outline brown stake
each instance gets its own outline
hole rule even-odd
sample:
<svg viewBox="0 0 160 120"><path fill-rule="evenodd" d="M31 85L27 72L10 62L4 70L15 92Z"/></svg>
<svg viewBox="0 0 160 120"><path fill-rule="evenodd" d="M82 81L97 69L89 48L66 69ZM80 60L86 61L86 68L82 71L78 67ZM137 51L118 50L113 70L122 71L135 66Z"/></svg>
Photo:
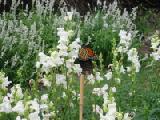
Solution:
<svg viewBox="0 0 160 120"><path fill-rule="evenodd" d="M84 75L82 73L80 76L80 120L83 120L83 112L84 98Z"/></svg>

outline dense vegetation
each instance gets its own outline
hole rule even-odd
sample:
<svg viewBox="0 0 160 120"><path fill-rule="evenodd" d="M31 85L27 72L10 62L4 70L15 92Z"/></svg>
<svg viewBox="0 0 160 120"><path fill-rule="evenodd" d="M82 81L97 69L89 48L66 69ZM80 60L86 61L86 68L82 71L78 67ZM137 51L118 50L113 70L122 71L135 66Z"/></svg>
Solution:
<svg viewBox="0 0 160 120"><path fill-rule="evenodd" d="M103 5L94 12L89 12L83 17L73 9L69 12L63 6L58 13L54 13L54 2L49 2L43 1L42 3L37 1L34 9L27 8L23 10L12 6L11 12L3 12L0 17L0 77L0 119L15 120L27 119L32 120L49 119L66 120L79 119L79 77L81 70L79 64L74 64L75 58L77 58L79 49L82 44L89 44L94 50L98 57L98 61L94 62L94 73L85 77L85 94L84 117L86 119L114 120L115 118L119 120L128 120L132 119L139 120L160 120L160 64L159 62L160 58L160 20L160 14L150 10L137 12L138 8L134 8L128 12L126 9L122 10L117 5L117 1L107 6ZM17 14L17 8L20 11Z"/></svg>

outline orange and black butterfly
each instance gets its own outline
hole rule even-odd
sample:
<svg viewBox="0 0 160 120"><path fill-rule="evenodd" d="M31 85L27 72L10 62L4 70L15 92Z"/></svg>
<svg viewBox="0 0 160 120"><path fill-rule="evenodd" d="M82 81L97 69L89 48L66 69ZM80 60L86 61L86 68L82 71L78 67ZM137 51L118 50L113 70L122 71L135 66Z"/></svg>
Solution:
<svg viewBox="0 0 160 120"><path fill-rule="evenodd" d="M97 57L95 53L91 48L87 47L82 47L81 49L80 47L79 54L79 59L83 61L92 60L98 59L97 58Z"/></svg>

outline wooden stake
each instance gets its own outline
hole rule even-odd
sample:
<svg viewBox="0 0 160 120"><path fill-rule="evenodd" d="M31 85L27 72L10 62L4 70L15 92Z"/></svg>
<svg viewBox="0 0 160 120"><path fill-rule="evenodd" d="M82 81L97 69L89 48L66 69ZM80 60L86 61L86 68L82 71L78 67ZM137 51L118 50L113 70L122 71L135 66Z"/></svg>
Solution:
<svg viewBox="0 0 160 120"><path fill-rule="evenodd" d="M80 76L80 120L83 120L83 112L84 98L84 75L82 73Z"/></svg>

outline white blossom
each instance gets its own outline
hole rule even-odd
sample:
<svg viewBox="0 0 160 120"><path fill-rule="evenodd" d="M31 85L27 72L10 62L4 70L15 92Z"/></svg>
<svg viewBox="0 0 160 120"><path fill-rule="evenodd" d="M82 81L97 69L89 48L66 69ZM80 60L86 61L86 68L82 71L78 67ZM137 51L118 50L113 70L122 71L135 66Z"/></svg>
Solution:
<svg viewBox="0 0 160 120"><path fill-rule="evenodd" d="M96 80L102 80L104 79L100 76L100 72L96 72Z"/></svg>
<svg viewBox="0 0 160 120"><path fill-rule="evenodd" d="M24 112L24 105L22 101L21 100L17 102L15 106L16 107L11 108L13 109L11 110L20 114L23 114Z"/></svg>
<svg viewBox="0 0 160 120"><path fill-rule="evenodd" d="M66 76L61 74L56 74L56 84L59 85L64 85L62 86L67 87Z"/></svg>
<svg viewBox="0 0 160 120"><path fill-rule="evenodd" d="M0 112L4 112L8 113L12 112L12 109L10 99L9 101L8 96L5 96L3 100L3 103L0 104Z"/></svg>
<svg viewBox="0 0 160 120"><path fill-rule="evenodd" d="M110 71L108 71L107 74L104 75L108 81L109 80L112 79L112 72Z"/></svg>
<svg viewBox="0 0 160 120"><path fill-rule="evenodd" d="M28 115L29 119L30 120L41 120L39 114L39 112L35 112L31 113Z"/></svg>

